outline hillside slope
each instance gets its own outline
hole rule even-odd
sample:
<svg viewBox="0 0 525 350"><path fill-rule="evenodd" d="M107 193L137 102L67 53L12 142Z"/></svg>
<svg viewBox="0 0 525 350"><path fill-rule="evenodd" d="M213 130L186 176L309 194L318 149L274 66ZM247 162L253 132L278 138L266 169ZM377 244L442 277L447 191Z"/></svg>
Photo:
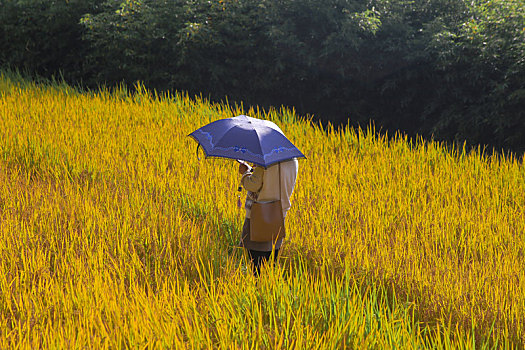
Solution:
<svg viewBox="0 0 525 350"><path fill-rule="evenodd" d="M0 82L0 256L0 345L117 346L134 345L220 347L256 343L273 346L308 348L312 343L337 348L347 344L377 346L436 346L447 341L455 347L472 347L472 335L479 343L499 341L525 344L524 326L525 282L525 211L525 173L522 161L445 149L442 145L350 129L324 130L286 110L263 112L212 104L183 96L158 96L143 89L132 95L125 91L82 93L66 86L36 85L1 75ZM275 121L309 159L300 161L299 176L287 222L288 238L283 246L280 268L271 271L258 287L245 267L241 252L235 247L244 214L235 207L238 179L233 161L197 159L194 142L186 135L206 122L243 113Z"/></svg>

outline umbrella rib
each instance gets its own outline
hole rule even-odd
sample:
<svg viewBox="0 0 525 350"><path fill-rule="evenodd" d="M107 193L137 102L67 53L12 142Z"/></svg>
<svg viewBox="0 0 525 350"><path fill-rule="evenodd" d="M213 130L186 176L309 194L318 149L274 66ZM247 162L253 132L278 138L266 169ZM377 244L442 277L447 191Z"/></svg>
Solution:
<svg viewBox="0 0 525 350"><path fill-rule="evenodd" d="M262 141L256 129L254 127L253 130L255 133L259 142L258 142L261 152L261 154L263 158L263 162L267 161L266 160L266 156L264 152L264 150L262 146Z"/></svg>

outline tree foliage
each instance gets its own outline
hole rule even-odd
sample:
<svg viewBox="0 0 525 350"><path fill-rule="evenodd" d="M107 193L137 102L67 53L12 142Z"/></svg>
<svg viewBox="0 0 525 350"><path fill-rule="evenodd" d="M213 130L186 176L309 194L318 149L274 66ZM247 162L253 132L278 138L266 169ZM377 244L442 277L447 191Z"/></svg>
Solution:
<svg viewBox="0 0 525 350"><path fill-rule="evenodd" d="M422 134L445 140L487 144L520 152L525 151L525 51L525 29L524 0L368 0L108 0L0 0L0 65L21 68L46 76L61 72L66 79L94 87L101 83L109 85L142 81L149 87L162 90L177 89L218 99L225 98L265 106L285 104L335 123L367 124L371 118L382 128Z"/></svg>
<svg viewBox="0 0 525 350"><path fill-rule="evenodd" d="M6 67L17 68L31 73L35 72L45 76L49 76L61 73L70 80L74 81L83 79L85 74L83 58L87 53L88 46L80 40L83 29L79 24L80 17L86 13L98 13L101 0L70 0L66 1L36 0L0 0L0 65Z"/></svg>
<svg viewBox="0 0 525 350"><path fill-rule="evenodd" d="M525 9L524 2L519 0L485 0L472 3L468 8L469 16L452 31L435 34L432 50L438 58L436 62L442 83L438 91L441 105L437 103L439 98L434 98L435 104L433 113L438 121L432 128L441 136L448 136L453 133L456 140L478 140L503 148L511 146L521 151L525 151Z"/></svg>

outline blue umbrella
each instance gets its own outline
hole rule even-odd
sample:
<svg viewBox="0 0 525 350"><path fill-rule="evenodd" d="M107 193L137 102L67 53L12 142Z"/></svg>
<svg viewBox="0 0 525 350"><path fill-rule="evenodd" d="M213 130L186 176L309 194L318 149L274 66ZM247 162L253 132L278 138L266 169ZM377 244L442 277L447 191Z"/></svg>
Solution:
<svg viewBox="0 0 525 350"><path fill-rule="evenodd" d="M278 126L271 121L254 118L243 115L240 116L218 120L208 124L196 130L188 135L195 139L203 149L207 157L218 157L242 160L262 166L266 168L271 165L276 163L294 158L306 158L286 137Z"/></svg>

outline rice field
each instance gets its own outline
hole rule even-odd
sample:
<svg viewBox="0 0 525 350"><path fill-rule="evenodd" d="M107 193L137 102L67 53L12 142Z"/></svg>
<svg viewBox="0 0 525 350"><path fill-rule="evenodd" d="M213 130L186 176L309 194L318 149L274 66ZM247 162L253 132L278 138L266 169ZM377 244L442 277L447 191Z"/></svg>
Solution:
<svg viewBox="0 0 525 350"><path fill-rule="evenodd" d="M388 136L372 130L326 129L285 109L265 111L212 103L185 95L155 94L138 85L134 94L122 89L84 93L60 83L35 84L5 72L0 79L0 348L158 348L197 349L264 348L325 349L356 348L517 348L525 346L525 171L522 159L446 147L438 142L407 139L398 135ZM300 161L299 175L286 223L288 235L279 263L264 270L258 282L252 275L244 253L237 246L244 214L236 205L239 176L236 162L204 158L187 134L208 122L241 114L273 120L309 159Z"/></svg>

